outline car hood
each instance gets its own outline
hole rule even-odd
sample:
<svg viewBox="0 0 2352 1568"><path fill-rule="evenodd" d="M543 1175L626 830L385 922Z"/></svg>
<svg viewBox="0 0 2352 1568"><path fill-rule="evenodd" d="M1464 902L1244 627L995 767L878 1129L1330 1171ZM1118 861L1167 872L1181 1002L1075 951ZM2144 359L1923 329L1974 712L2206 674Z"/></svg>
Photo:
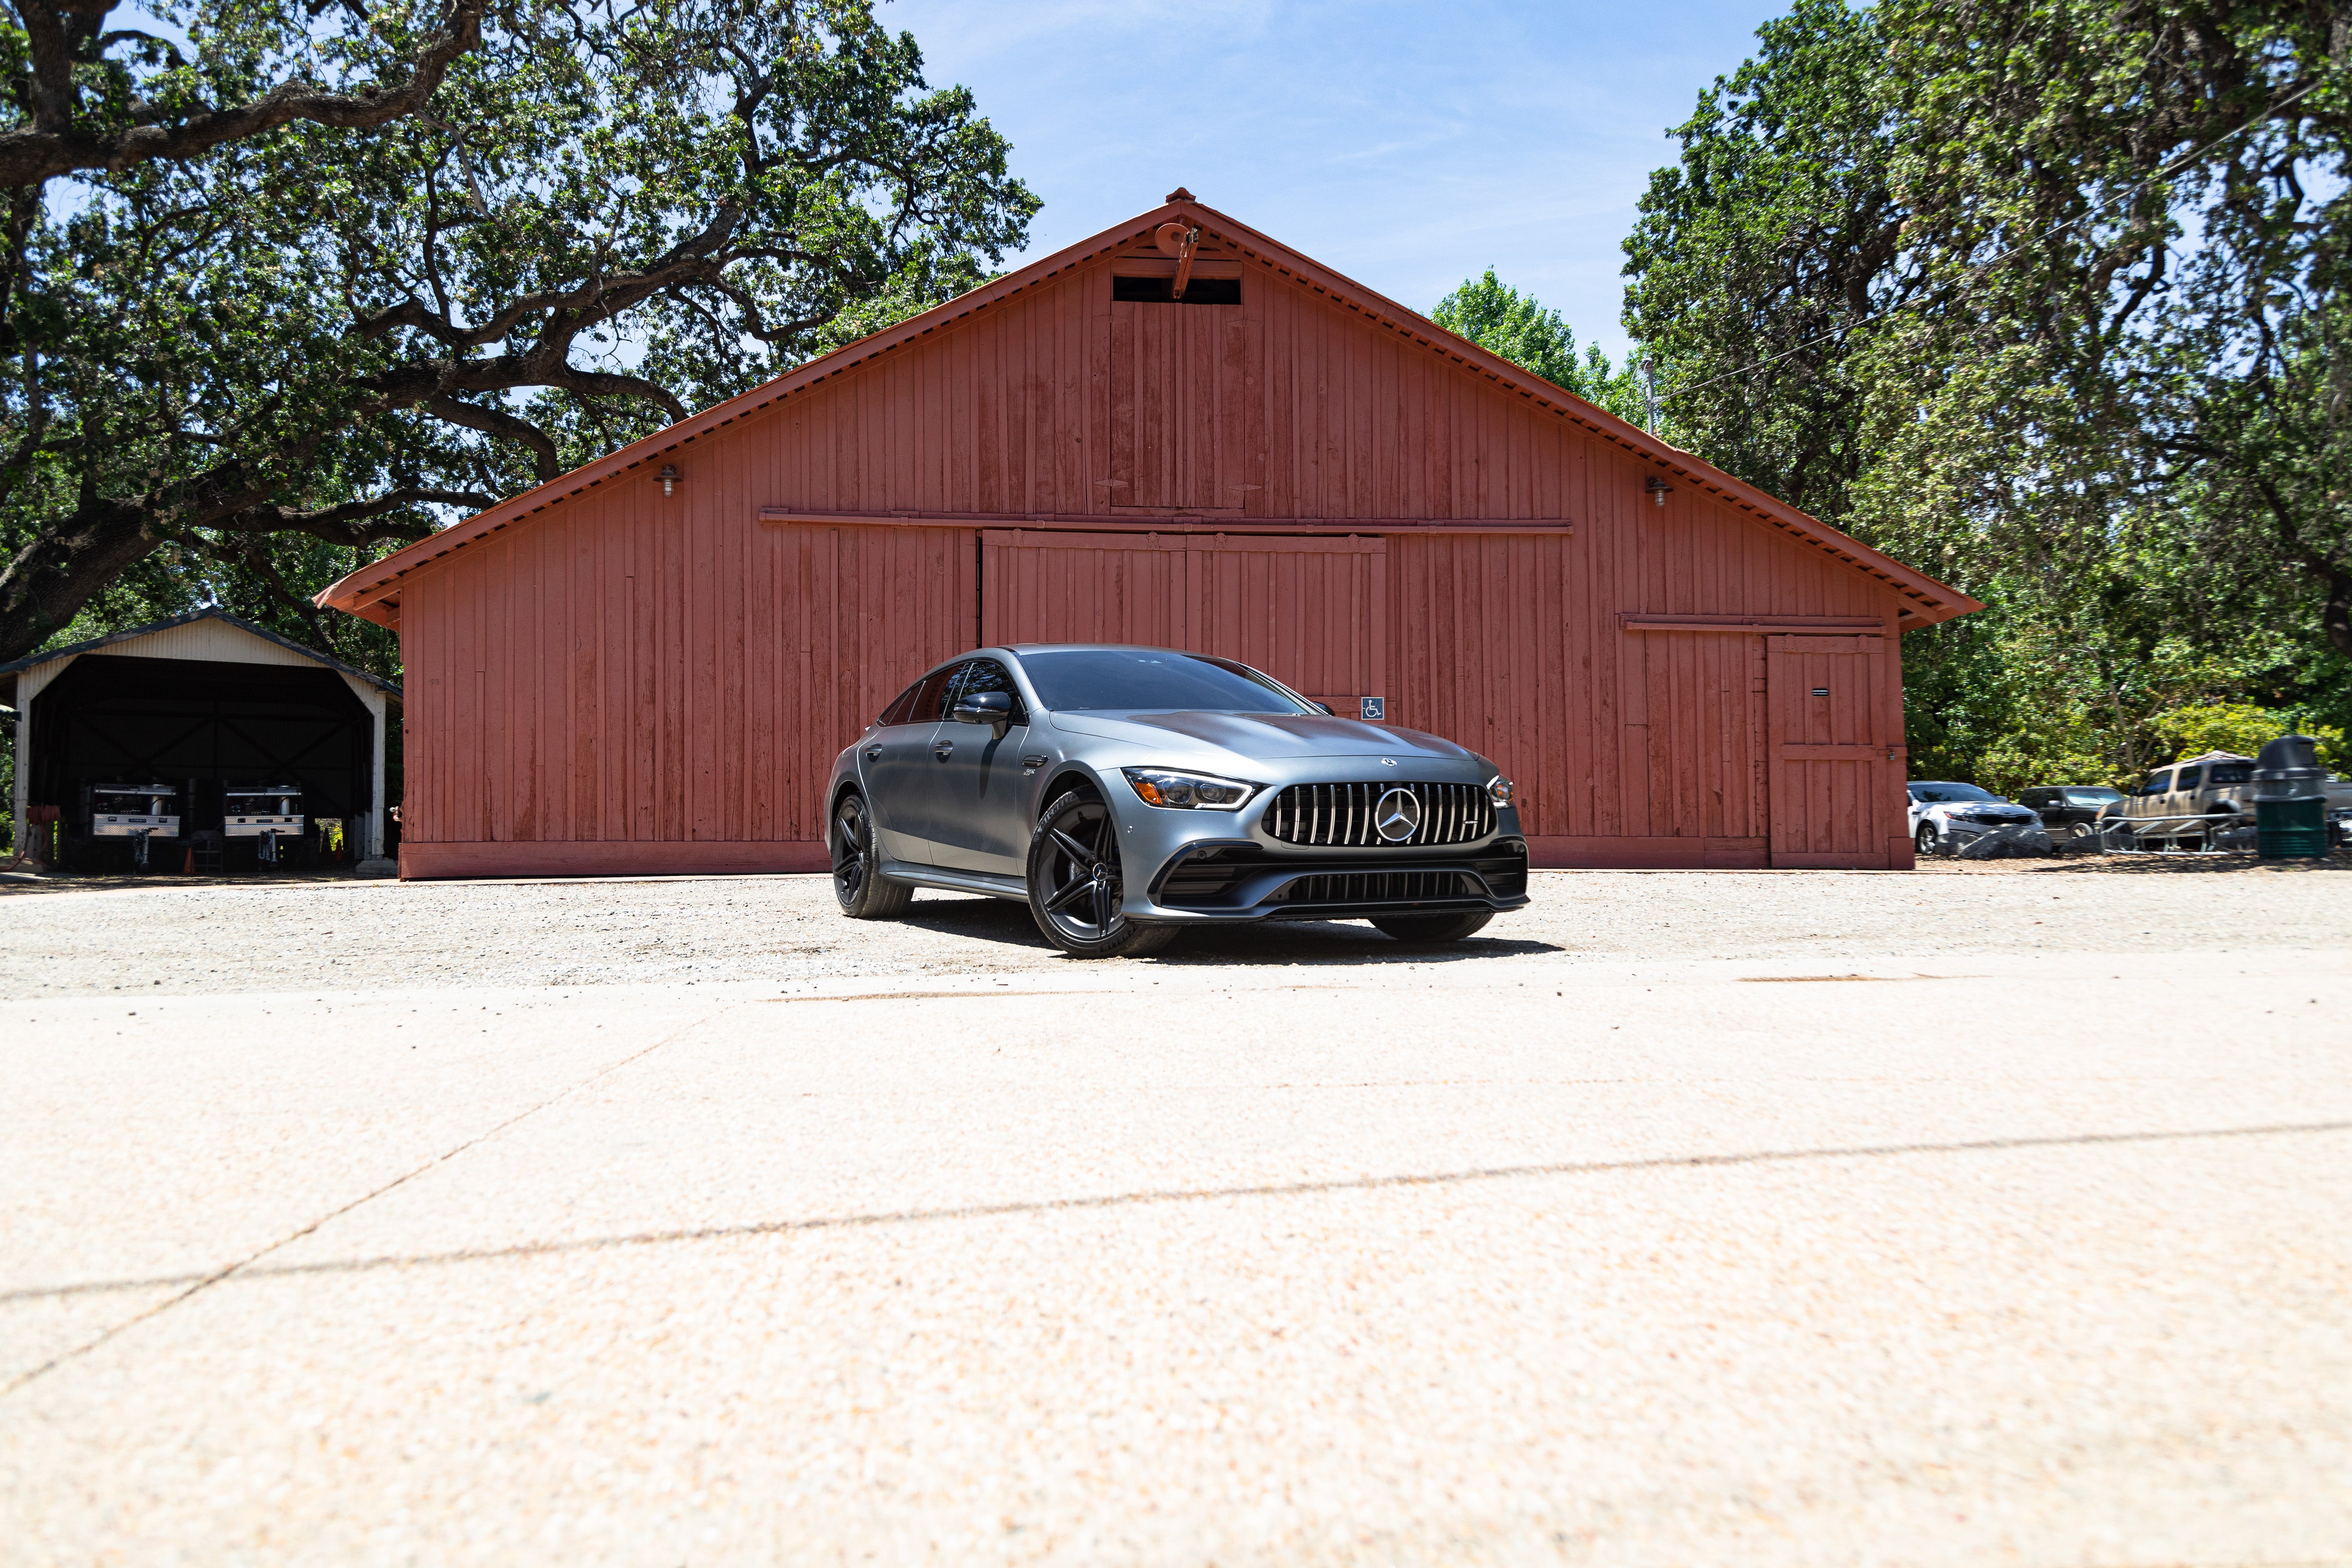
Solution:
<svg viewBox="0 0 2352 1568"><path fill-rule="evenodd" d="M1052 714L1052 724L1064 731L1146 745L1165 744L1174 738L1246 757L1272 760L1305 757L1375 755L1467 761L1474 753L1443 738L1413 731L1323 715L1281 715L1194 711L1160 712L1094 711Z"/></svg>

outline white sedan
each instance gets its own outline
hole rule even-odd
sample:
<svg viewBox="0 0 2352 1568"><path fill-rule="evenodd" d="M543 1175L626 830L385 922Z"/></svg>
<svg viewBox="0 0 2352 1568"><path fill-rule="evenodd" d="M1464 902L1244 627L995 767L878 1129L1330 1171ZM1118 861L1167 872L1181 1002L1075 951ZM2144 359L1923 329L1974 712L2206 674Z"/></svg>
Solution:
<svg viewBox="0 0 2352 1568"><path fill-rule="evenodd" d="M1941 852L1957 853L1981 841L1989 841L1979 853L1990 853L2001 847L2047 853L2053 846L2037 813L1973 784L1930 781L1908 783L1909 824L1917 854L1923 858Z"/></svg>

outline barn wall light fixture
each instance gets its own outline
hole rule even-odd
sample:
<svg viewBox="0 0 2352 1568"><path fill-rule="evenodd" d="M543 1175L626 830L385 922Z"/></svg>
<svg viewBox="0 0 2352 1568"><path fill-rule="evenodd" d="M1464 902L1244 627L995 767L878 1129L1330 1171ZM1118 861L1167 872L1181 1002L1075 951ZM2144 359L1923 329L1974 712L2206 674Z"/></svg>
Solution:
<svg viewBox="0 0 2352 1568"><path fill-rule="evenodd" d="M1675 487L1663 477L1653 475L1646 479L1645 489L1660 509L1665 506L1667 497L1674 492Z"/></svg>
<svg viewBox="0 0 2352 1568"><path fill-rule="evenodd" d="M659 471L657 477L661 484L663 496L667 499L674 495L675 487L680 477L678 468L673 464L666 464Z"/></svg>

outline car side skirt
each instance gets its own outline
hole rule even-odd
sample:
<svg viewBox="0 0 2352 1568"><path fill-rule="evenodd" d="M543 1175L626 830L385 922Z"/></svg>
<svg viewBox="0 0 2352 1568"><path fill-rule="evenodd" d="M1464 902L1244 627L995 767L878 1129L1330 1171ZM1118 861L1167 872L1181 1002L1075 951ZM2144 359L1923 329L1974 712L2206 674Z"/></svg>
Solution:
<svg viewBox="0 0 2352 1568"><path fill-rule="evenodd" d="M1023 902L1028 901L1026 884L1019 878L884 859L879 865L879 874L887 880L909 886L982 894Z"/></svg>

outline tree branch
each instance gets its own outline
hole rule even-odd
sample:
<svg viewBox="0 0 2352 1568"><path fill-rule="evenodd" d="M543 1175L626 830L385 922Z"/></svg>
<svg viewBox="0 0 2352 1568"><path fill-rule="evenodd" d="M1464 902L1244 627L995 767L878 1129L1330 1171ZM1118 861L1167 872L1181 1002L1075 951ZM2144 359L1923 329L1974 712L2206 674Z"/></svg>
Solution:
<svg viewBox="0 0 2352 1568"><path fill-rule="evenodd" d="M425 408L436 416L454 425L520 442L531 451L536 480L542 484L563 471L553 441L534 426L518 416L462 401L443 394L436 394L424 400Z"/></svg>
<svg viewBox="0 0 2352 1568"><path fill-rule="evenodd" d="M75 126L72 77L76 52L59 18L83 10L84 6L27 4L19 6L33 57L36 111L32 127L0 132L0 186L26 186L83 168L121 172L143 162L186 160L226 142L247 138L299 120L341 129L372 129L422 109L456 59L479 46L487 0L453 0L441 29L421 48L408 75L397 81L361 88L355 94L332 93L294 81L282 82L251 104L201 114L174 125L140 124L110 132Z"/></svg>

